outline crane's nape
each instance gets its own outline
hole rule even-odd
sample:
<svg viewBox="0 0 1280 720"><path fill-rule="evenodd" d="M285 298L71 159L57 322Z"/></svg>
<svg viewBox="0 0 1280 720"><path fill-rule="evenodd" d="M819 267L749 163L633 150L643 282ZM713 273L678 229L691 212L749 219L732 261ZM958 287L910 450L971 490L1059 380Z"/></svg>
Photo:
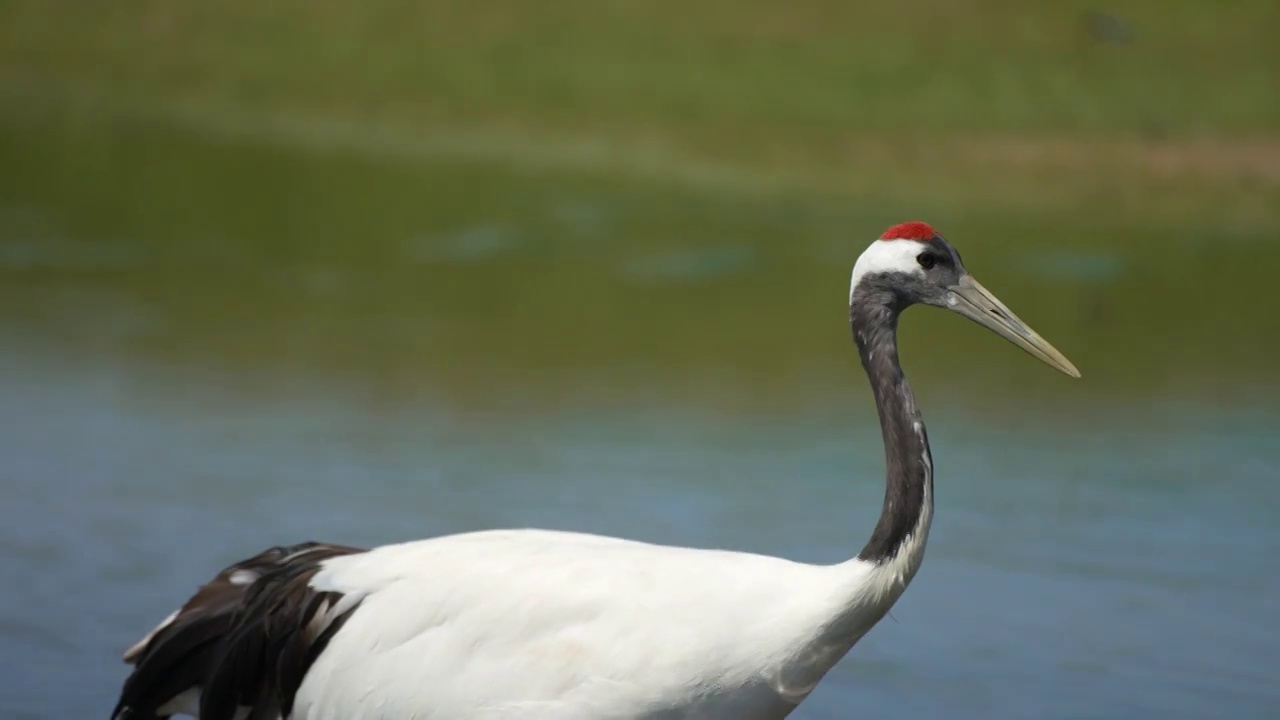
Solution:
<svg viewBox="0 0 1280 720"><path fill-rule="evenodd" d="M976 321L1067 375L1080 376L1072 364L969 275L956 251L929 224L914 222L893 226L860 255L852 272L849 324L872 391L885 445L885 497L879 518L863 548L843 563L816 565L750 553L661 545L587 534L528 529L474 531L367 549L312 542L272 549L227 567L124 655L134 669L123 686L112 720L149 720L183 713L206 720L319 720L323 718L416 718L420 720L670 720L780 720L788 716L860 639L886 615L921 567L933 515L933 462L922 414L898 358L897 331L900 313L914 303L943 307Z"/></svg>
<svg viewBox="0 0 1280 720"><path fill-rule="evenodd" d="M1079 378L1081 373L1065 356L1024 322L967 271L957 251L931 225L914 220L891 227L859 257L851 279L850 302L862 284L891 293L902 306L918 303L944 308L955 312L994 332L1043 362L1072 377Z"/></svg>

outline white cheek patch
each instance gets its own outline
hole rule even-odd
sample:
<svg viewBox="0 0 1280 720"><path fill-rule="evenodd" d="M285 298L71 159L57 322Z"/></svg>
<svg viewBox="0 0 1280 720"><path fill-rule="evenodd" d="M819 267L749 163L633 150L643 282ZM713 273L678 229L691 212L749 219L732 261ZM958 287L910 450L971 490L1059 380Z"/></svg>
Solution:
<svg viewBox="0 0 1280 720"><path fill-rule="evenodd" d="M850 301L859 282L867 275L891 272L914 274L923 277L925 273L916 260L920 252L926 249L926 243L910 240L898 239L896 240L877 240L859 257L852 271L850 287Z"/></svg>

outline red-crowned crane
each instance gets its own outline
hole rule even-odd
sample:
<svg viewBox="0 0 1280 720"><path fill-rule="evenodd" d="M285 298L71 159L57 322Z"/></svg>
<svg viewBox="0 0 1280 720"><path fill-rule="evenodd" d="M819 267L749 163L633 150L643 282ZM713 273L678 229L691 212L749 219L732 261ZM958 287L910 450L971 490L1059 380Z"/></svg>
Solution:
<svg viewBox="0 0 1280 720"><path fill-rule="evenodd" d="M967 273L959 254L929 224L912 222L892 226L859 257L852 271L849 312L853 338L873 391L885 447L887 475L883 510L865 546L852 559L833 565L811 565L756 554L657 545L601 536L527 529L474 532L366 549L316 543L273 549L227 568L125 654L134 667L112 716L118 720L189 714L208 720L352 720L377 718L427 720L775 720L791 713L835 664L889 611L921 566L933 512L933 467L925 426L898 359L896 336L899 315L914 303L946 308L974 320L1063 373L1080 377L1074 366Z"/></svg>

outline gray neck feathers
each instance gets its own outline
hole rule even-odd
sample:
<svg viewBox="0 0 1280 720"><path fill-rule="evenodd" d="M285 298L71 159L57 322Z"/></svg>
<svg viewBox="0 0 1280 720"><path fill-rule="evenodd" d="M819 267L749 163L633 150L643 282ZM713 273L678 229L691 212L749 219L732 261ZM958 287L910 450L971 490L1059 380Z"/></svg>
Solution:
<svg viewBox="0 0 1280 720"><path fill-rule="evenodd" d="M899 363L896 334L898 317L907 305L891 288L868 277L855 289L850 308L851 327L861 360L870 381L881 424L886 457L886 488L882 512L871 536L857 558L878 564L894 557L907 537L916 527L925 508L927 484L932 483L931 460L926 431L912 392Z"/></svg>

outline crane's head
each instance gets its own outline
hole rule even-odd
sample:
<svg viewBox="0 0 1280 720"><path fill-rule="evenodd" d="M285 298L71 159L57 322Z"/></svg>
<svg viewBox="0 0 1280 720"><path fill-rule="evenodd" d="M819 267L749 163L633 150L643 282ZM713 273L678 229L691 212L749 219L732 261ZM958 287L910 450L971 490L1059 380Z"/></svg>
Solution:
<svg viewBox="0 0 1280 720"><path fill-rule="evenodd" d="M887 302L901 308L914 304L926 304L954 311L993 331L1047 364L1075 378L1081 374L1069 360L1016 316L1000 301L970 275L962 263L959 253L930 225L916 221L892 226L859 257L851 275L850 305L860 302Z"/></svg>

